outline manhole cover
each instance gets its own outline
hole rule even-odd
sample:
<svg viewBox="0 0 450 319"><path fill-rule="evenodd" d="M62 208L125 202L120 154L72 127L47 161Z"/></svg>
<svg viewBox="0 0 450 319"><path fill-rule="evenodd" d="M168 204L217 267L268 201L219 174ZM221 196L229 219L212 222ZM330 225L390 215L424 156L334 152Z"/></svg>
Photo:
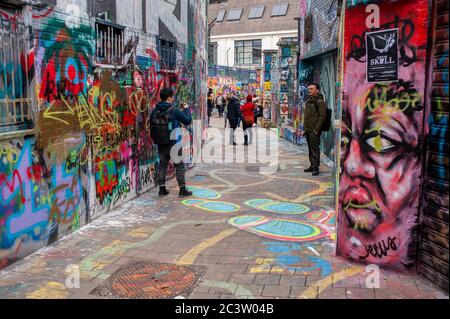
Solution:
<svg viewBox="0 0 450 319"><path fill-rule="evenodd" d="M205 272L204 267L194 266L182 266L171 264L140 262L135 262L121 268L113 274L102 284L93 290L91 294L105 297L110 296L131 299L170 299L181 296L187 297L197 285Z"/></svg>

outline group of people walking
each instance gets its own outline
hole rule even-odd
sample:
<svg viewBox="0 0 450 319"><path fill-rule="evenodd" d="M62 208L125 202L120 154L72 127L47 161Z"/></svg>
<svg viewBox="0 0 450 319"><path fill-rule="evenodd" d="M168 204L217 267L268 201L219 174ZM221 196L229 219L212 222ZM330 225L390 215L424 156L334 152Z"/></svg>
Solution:
<svg viewBox="0 0 450 319"><path fill-rule="evenodd" d="M210 123L210 118L212 117L214 108L218 110L219 116L225 118L224 128L227 128L228 124L231 129L230 143L236 145L234 134L237 128L241 126L241 122L245 135L245 140L244 145L252 144L252 127L257 124L258 118L263 116L262 107L259 102L258 96L249 94L246 96L245 101L242 101L236 92L232 91L228 93L224 96L220 93L215 99L211 89L208 94L208 123Z"/></svg>
<svg viewBox="0 0 450 319"><path fill-rule="evenodd" d="M179 142L181 135L172 140L172 132L181 125L190 126L192 119L189 109L186 104L175 106L172 89L167 88L160 91L160 101L150 115L151 135L153 141L158 147L160 161L158 174L159 196L163 197L169 194L165 184L169 160L173 161L176 172L176 178L180 189L179 197L188 197L193 195L187 188L185 180L185 165L181 158L181 148L176 159L171 149ZM219 95L215 100L211 90L208 94L208 120L212 115L212 110L216 104L220 117L225 117L225 122L228 121L230 128L230 144L236 145L235 132L242 122L244 133L244 145L253 144L253 127L257 120L262 115L262 111L255 101L256 97L250 94L246 97L245 103L241 103L235 92L228 93L226 97ZM305 104L304 113L304 135L308 143L310 167L304 170L314 176L320 175L320 145L322 132L329 130L330 114L323 97L320 93L320 86L313 82L308 88L309 96Z"/></svg>

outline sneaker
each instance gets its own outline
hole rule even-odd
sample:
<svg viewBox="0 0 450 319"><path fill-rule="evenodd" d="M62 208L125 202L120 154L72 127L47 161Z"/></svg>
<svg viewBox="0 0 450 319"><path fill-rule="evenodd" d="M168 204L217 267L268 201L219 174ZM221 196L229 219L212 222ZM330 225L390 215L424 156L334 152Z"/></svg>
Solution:
<svg viewBox="0 0 450 319"><path fill-rule="evenodd" d="M165 188L167 187L160 187L159 193L159 197L164 197L168 195L169 195L169 191Z"/></svg>
<svg viewBox="0 0 450 319"><path fill-rule="evenodd" d="M189 191L188 191L186 187L181 187L180 189L179 198L189 197L193 195L193 193Z"/></svg>
<svg viewBox="0 0 450 319"><path fill-rule="evenodd" d="M320 174L319 170L315 170L312 172L312 176L319 176Z"/></svg>
<svg viewBox="0 0 450 319"><path fill-rule="evenodd" d="M304 170L305 173L312 173L314 171L312 167L309 168Z"/></svg>

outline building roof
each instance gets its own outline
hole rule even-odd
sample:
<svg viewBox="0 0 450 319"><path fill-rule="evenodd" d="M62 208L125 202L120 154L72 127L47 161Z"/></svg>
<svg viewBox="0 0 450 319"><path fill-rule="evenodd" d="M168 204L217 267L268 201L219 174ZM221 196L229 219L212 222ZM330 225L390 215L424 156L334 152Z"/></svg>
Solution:
<svg viewBox="0 0 450 319"><path fill-rule="evenodd" d="M217 36L233 34L252 33L268 32L294 30L298 30L298 21L294 19L299 15L299 0L229 0L225 2L215 3L208 4L208 19L210 23L218 17L219 12L224 11L223 21L216 21L211 28L211 36ZM239 20L228 20L228 13L237 9L242 9ZM262 17L249 18L251 12L253 16L260 16L260 10L251 8L264 6ZM288 5L287 10L285 15L283 15L286 3ZM219 17L223 16L220 13Z"/></svg>

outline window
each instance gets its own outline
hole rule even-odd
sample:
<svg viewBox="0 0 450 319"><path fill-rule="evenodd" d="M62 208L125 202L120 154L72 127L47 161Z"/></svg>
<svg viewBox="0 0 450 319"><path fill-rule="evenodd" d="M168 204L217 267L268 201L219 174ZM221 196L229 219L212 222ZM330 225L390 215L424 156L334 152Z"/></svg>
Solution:
<svg viewBox="0 0 450 319"><path fill-rule="evenodd" d="M29 129L33 127L31 110L32 100L32 75L34 68L30 63L31 51L32 44L28 30L20 14L12 12L10 17L6 11L0 11L0 133L5 132Z"/></svg>
<svg viewBox="0 0 450 319"><path fill-rule="evenodd" d="M172 42L164 40L161 39L159 43L160 66L162 69L169 70L174 70L176 67L176 44Z"/></svg>
<svg viewBox="0 0 450 319"><path fill-rule="evenodd" d="M284 16L287 14L288 4L286 3L282 3L274 5L271 16Z"/></svg>
<svg viewBox="0 0 450 319"><path fill-rule="evenodd" d="M111 21L110 15L111 16L109 11L105 11L105 12L98 13L97 16L100 19L108 21Z"/></svg>
<svg viewBox="0 0 450 319"><path fill-rule="evenodd" d="M277 45L283 45L296 44L298 43L298 39L295 37L283 37L285 38L280 38L279 44Z"/></svg>
<svg viewBox="0 0 450 319"><path fill-rule="evenodd" d="M265 6L254 6L256 7L252 7L250 11L249 16L248 18L251 19L261 18L262 17L264 12Z"/></svg>
<svg viewBox="0 0 450 319"><path fill-rule="evenodd" d="M229 11L227 19L229 21L236 20L240 20L241 15L242 11L242 9L233 9Z"/></svg>
<svg viewBox="0 0 450 319"><path fill-rule="evenodd" d="M208 58L209 64L210 66L217 65L217 43L210 43L208 54Z"/></svg>
<svg viewBox="0 0 450 319"><path fill-rule="evenodd" d="M235 64L242 65L256 64L261 65L262 45L262 40L245 40L243 41L235 41Z"/></svg>
<svg viewBox="0 0 450 319"><path fill-rule="evenodd" d="M222 11L219 11L216 18L216 22L222 22L224 18L225 12L225 10L220 10Z"/></svg>
<svg viewBox="0 0 450 319"><path fill-rule="evenodd" d="M124 55L124 28L116 26L112 24L105 21L97 20L96 25L96 35L97 43L96 58L96 62L101 64L120 65L124 63L123 59Z"/></svg>

